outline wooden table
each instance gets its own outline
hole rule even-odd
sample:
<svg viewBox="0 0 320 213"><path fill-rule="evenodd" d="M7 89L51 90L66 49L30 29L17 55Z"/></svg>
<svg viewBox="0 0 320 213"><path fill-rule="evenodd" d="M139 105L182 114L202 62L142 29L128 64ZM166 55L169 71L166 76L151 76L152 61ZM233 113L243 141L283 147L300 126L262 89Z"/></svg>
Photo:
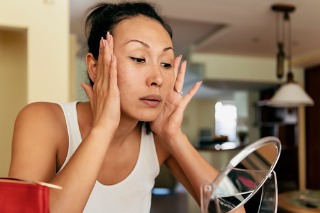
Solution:
<svg viewBox="0 0 320 213"><path fill-rule="evenodd" d="M296 213L320 213L320 191L316 190L308 190L304 192L300 191L295 191L283 193L279 194L278 201L279 212L283 212L283 211L287 212Z"/></svg>

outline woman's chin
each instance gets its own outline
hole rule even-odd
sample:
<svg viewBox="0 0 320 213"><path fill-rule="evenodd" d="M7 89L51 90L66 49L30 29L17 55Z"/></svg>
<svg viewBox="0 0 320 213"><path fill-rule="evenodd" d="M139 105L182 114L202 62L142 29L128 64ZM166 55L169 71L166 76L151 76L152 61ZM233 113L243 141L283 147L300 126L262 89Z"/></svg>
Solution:
<svg viewBox="0 0 320 213"><path fill-rule="evenodd" d="M149 118L143 118L138 121L145 122L152 122L157 118L150 119L152 118L147 119Z"/></svg>
<svg viewBox="0 0 320 213"><path fill-rule="evenodd" d="M157 119L159 116L161 112L161 110L149 110L143 109L145 110L138 110L134 111L132 110L127 113L123 112L125 114L132 119L143 122L151 122Z"/></svg>
<svg viewBox="0 0 320 213"><path fill-rule="evenodd" d="M152 122L157 119L158 115L143 115L142 117L141 115L139 121L146 122Z"/></svg>

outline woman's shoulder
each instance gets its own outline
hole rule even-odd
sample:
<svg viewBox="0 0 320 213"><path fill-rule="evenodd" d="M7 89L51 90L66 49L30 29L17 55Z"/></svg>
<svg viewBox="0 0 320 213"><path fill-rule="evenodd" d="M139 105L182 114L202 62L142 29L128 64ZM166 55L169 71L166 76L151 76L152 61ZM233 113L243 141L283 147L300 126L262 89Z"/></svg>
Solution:
<svg viewBox="0 0 320 213"><path fill-rule="evenodd" d="M42 144L46 146L58 147L61 142L67 141L68 137L66 124L63 112L61 108L58 103L40 102L34 102L36 103L31 103L22 108L17 117L15 122L13 142L16 144L20 144L23 143L31 145L37 145Z"/></svg>
<svg viewBox="0 0 320 213"><path fill-rule="evenodd" d="M64 122L64 118L62 109L61 108L58 103L44 102L35 102L29 104L22 108L17 117L16 122L16 126L18 125L26 124L30 127L40 127L55 128L61 126L62 122Z"/></svg>
<svg viewBox="0 0 320 213"><path fill-rule="evenodd" d="M53 118L59 114L63 113L62 112L61 108L58 103L44 102L35 102L27 105L22 108L18 115L18 117L32 118L33 120L39 118L43 119Z"/></svg>
<svg viewBox="0 0 320 213"><path fill-rule="evenodd" d="M31 103L22 108L17 117L14 128L12 147L13 153L12 151L11 175L15 176L28 177L27 179L36 179L48 181L52 178L55 173L57 165L56 158L67 151L62 152L61 150L67 150L66 142L68 138L63 112L59 104L46 102L37 102L35 103ZM38 171L32 174L29 171Z"/></svg>
<svg viewBox="0 0 320 213"><path fill-rule="evenodd" d="M28 110L39 109L37 110L53 109L59 107L59 104L58 103L48 102L32 102L34 103L27 104L23 109L23 110L27 109Z"/></svg>

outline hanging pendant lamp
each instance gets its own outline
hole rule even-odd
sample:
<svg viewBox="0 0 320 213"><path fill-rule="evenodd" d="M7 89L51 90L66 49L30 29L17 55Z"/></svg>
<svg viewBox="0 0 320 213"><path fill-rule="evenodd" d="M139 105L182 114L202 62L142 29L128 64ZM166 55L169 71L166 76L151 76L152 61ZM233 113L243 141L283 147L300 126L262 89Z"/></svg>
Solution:
<svg viewBox="0 0 320 213"><path fill-rule="evenodd" d="M268 101L268 105L275 107L291 107L308 106L312 106L314 103L311 98L298 83L294 81L294 78L291 67L291 26L289 14L295 10L295 7L290 5L277 4L272 6L273 11L278 13L278 20L277 33L278 39L277 44L278 48L277 59L276 73L278 78L281 79L284 73L284 67L285 59L287 58L289 70L287 76L287 80L276 92L272 98ZM283 14L283 20L279 19L279 15ZM285 32L285 25L287 25L287 32ZM285 48L287 48L288 55L285 52Z"/></svg>
<svg viewBox="0 0 320 213"><path fill-rule="evenodd" d="M312 99L310 97L297 82L295 82L293 78L293 74L290 70L287 77L287 82L282 85L276 92L269 102L269 105L276 107L289 107L308 106L312 106L314 103Z"/></svg>

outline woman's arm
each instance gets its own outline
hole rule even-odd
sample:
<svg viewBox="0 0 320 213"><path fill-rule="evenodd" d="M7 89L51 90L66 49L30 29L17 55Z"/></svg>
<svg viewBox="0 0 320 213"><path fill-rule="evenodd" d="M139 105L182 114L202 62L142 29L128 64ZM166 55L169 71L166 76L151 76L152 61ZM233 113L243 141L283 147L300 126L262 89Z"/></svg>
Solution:
<svg viewBox="0 0 320 213"><path fill-rule="evenodd" d="M10 168L9 176L24 179L42 181L52 183L63 187L63 190L50 189L50 206L51 212L81 212L84 207L91 192L106 151L111 137L102 132L93 130L89 134L87 138L83 140L81 144L66 166L60 173L56 175L57 162L58 148L58 144L63 140L66 144L69 140L63 135L67 135L66 131L59 121L57 111L59 107L52 104L40 103L36 103L28 106L21 111L16 121L13 141L12 160ZM73 203L77 203L77 205L69 205Z"/></svg>
<svg viewBox="0 0 320 213"><path fill-rule="evenodd" d="M164 163L178 180L183 185L200 205L200 188L205 182L209 182L213 181L218 174L219 171L210 165L199 153L192 145L184 134L181 134L177 139L177 141L166 141L165 143L170 145L170 154L169 158ZM164 140L160 138L157 139L157 136L155 136L155 140Z"/></svg>
<svg viewBox="0 0 320 213"><path fill-rule="evenodd" d="M62 171L56 174L56 160L59 154L64 154L57 151L62 140L67 142L67 135L65 123L59 119L58 105L39 103L30 105L23 109L17 118L15 126L13 141L13 149L12 162L9 175L13 177L43 181L55 184L64 187L60 190L50 189L50 206L51 212L82 212L94 185L96 180L110 142L116 129L119 124L120 116L120 99L117 84L116 57L110 57L113 53L113 43L112 38L108 33L107 41L102 39L100 43L100 49L98 62L92 66L97 74L93 88L87 85L84 88L89 98L92 109L93 117L92 128L85 139L81 143Z"/></svg>

